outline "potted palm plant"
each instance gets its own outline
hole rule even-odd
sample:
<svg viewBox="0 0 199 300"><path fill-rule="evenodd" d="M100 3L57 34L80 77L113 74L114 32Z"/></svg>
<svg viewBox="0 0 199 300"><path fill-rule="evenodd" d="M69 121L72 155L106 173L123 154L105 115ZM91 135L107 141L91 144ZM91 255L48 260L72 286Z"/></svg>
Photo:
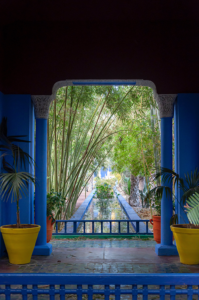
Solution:
<svg viewBox="0 0 199 300"><path fill-rule="evenodd" d="M174 235L175 241L176 239L176 244L180 258L180 262L184 264L199 264L199 208L199 195L196 191L192 196L190 196L186 202L186 204L184 207L187 214L187 217L189 221L189 224L179 224L171 225L171 229Z"/></svg>
<svg viewBox="0 0 199 300"><path fill-rule="evenodd" d="M10 200L12 201L16 201L16 224L9 225L5 225L0 228L7 251L10 263L15 264L25 264L30 262L38 234L40 229L40 225L30 224L21 224L20 219L20 213L19 202L23 195L27 194L28 190L29 183L35 183L35 179L33 175L27 172L21 171L22 165L25 169L27 159L32 164L32 158L18 146L17 146L12 142L28 142L21 139L22 136L7 136L7 120L4 118L0 126L0 139L2 143L0 147L2 161L2 165L4 172L0 172L0 194L2 199L6 201ZM9 157L10 161L8 163L4 157Z"/></svg>
<svg viewBox="0 0 199 300"><path fill-rule="evenodd" d="M64 207L65 203L65 199L62 195L61 192L56 192L52 189L47 195L47 243L51 241L53 230L53 226L58 218L61 219L62 219L62 211Z"/></svg>
<svg viewBox="0 0 199 300"><path fill-rule="evenodd" d="M171 183L179 188L182 192L182 196L179 202L181 206L187 214L188 223L184 220L185 224L178 224L178 215L173 215L170 222L171 224L171 229L174 235L175 240L181 263L186 264L199 264L199 205L199 173L197 169L193 172L186 174L184 178L180 178L180 175L169 169L163 168L155 174L155 179L161 176L163 183ZM171 190L167 185L157 187L150 192L155 193L161 197L164 190L168 195L168 192L171 196Z"/></svg>
<svg viewBox="0 0 199 300"><path fill-rule="evenodd" d="M152 206L155 212L150 220L150 222L153 226L153 230L154 240L158 243L162 242L161 241L161 199L156 196L154 196L154 200Z"/></svg>

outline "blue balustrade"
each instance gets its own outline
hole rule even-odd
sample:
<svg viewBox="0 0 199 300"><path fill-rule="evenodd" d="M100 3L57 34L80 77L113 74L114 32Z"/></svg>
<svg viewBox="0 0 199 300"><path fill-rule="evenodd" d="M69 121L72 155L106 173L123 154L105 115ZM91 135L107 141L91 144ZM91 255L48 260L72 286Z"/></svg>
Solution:
<svg viewBox="0 0 199 300"><path fill-rule="evenodd" d="M15 295L21 295L21 299L25 300L30 299L29 294L32 300L42 299L49 299L53 300L58 299L65 300L68 294L69 296L76 295L78 300L86 299L84 295L87 295L87 299L90 300L99 295L103 295L105 300L108 300L110 295L115 295L115 300L126 299L131 299L135 300L139 299L140 294L144 300L151 299L150 295L161 300L169 299L173 300L178 299L186 299L191 300L195 294L198 300L199 292L198 284L199 282L199 274L114 274L59 274L61 273L47 274L38 273L36 274L0 274L0 295L3 296L5 300L15 299Z"/></svg>
<svg viewBox="0 0 199 300"><path fill-rule="evenodd" d="M52 234L55 235L108 235L135 235L139 234L148 235L153 235L153 234L150 230L149 232L148 226L149 220L143 220L139 219L141 220L56 220L56 224L55 226L56 232ZM105 223L109 223L109 232L104 232L104 228L103 224ZM64 223L64 228L59 233L58 229L58 223ZM71 229L68 233L67 229L67 225L68 223L73 224L73 230L71 233ZM140 230L140 223L145 224L146 229L145 232L141 231ZM91 223L91 225L90 232L86 232L86 223ZM100 227L100 232L95 232L95 225L96 223L100 224L99 229ZM126 223L126 230L121 231L121 223ZM117 223L117 232L113 232L113 223ZM132 230L130 230L130 225L132 226ZM83 229L82 232L80 231L81 227Z"/></svg>

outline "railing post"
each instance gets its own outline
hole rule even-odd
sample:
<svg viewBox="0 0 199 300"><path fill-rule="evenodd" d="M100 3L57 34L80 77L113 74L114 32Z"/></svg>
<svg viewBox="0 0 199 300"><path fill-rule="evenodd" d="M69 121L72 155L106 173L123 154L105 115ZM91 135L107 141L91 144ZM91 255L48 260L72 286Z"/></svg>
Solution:
<svg viewBox="0 0 199 300"><path fill-rule="evenodd" d="M112 232L112 222L110 220L110 235Z"/></svg>
<svg viewBox="0 0 199 300"><path fill-rule="evenodd" d="M146 223L146 233L148 233L148 220Z"/></svg>
<svg viewBox="0 0 199 300"><path fill-rule="evenodd" d="M83 222L84 232L85 234L85 230L86 222Z"/></svg>
<svg viewBox="0 0 199 300"><path fill-rule="evenodd" d="M65 233L67 233L67 221L66 223L65 221L64 226Z"/></svg>
<svg viewBox="0 0 199 300"><path fill-rule="evenodd" d="M139 221L136 221L136 233L139 233Z"/></svg>
<svg viewBox="0 0 199 300"><path fill-rule="evenodd" d="M94 233L94 221L92 221L92 233Z"/></svg>
<svg viewBox="0 0 199 300"><path fill-rule="evenodd" d="M127 234L129 234L129 221L127 221Z"/></svg>
<svg viewBox="0 0 199 300"><path fill-rule="evenodd" d="M77 222L75 221L73 221L73 233L76 233L77 231Z"/></svg>
<svg viewBox="0 0 199 300"><path fill-rule="evenodd" d="M56 233L58 233L58 222L56 220Z"/></svg>
<svg viewBox="0 0 199 300"><path fill-rule="evenodd" d="M52 234L55 235L61 235L76 234L78 233L78 228L80 228L81 229L79 233L82 235L86 234L104 234L104 222L110 224L109 227L110 229L109 234L114 235L119 234L123 235L128 234L141 234L139 233L148 234L152 234L149 229L148 224L149 220L118 220L78 220L74 219L76 220L56 220L55 227L55 233ZM64 223L64 227L61 232L58 232L59 227L59 223ZM122 231L121 223L123 223L122 222L128 225L127 226L126 230ZM91 223L91 228L89 224L89 232L86 233L86 223ZM112 229L115 227L113 227L116 222L118 225L118 232L116 228L116 232ZM140 227L140 223L145 223L146 228L146 232L145 233L145 228ZM72 229L69 229L69 232L67 232L68 228L68 223L72 223ZM135 233L131 232L131 228L130 225L132 225L135 230ZM100 223L96 228L95 223ZM101 227L101 233L100 230L98 230L99 225ZM96 233L95 232L96 229Z"/></svg>

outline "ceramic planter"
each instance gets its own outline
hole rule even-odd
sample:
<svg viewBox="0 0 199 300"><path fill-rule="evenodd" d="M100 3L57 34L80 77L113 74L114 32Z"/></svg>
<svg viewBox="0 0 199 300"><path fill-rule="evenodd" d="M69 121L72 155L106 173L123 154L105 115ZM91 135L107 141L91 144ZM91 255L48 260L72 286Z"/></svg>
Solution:
<svg viewBox="0 0 199 300"><path fill-rule="evenodd" d="M25 264L30 263L31 257L34 249L38 234L40 230L40 226L38 225L30 224L32 225L27 224L23 224L24 228L17 228L11 225L6 225L1 227L1 230L4 242L8 253L9 261L12 264ZM28 226L32 226L29 229Z"/></svg>
<svg viewBox="0 0 199 300"><path fill-rule="evenodd" d="M158 216L154 215L153 215L151 220L150 218L150 222L153 226L153 230L154 240L159 244L161 241L161 216Z"/></svg>
<svg viewBox="0 0 199 300"><path fill-rule="evenodd" d="M49 243L52 237L53 230L53 226L55 222L52 222L52 220L51 216L48 216L47 219L47 243Z"/></svg>
<svg viewBox="0 0 199 300"><path fill-rule="evenodd" d="M180 257L180 261L181 263L190 265L195 264L199 264L199 229L191 228L186 228L185 225L179 225L172 225L171 228L172 232L173 232L176 243L177 249Z"/></svg>

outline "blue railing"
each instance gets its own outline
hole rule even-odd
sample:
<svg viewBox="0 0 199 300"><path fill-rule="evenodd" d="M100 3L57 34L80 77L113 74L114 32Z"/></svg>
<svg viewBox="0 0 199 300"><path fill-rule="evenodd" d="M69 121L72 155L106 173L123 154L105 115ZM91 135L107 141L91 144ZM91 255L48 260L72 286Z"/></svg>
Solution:
<svg viewBox="0 0 199 300"><path fill-rule="evenodd" d="M147 300L149 295L159 296L158 299L165 300L165 296L169 296L169 299L174 300L178 295L178 299L186 299L191 300L193 295L199 295L199 290L198 286L199 282L199 274L117 274L44 274L39 273L35 274L0 274L0 295L4 295L6 300L15 299L12 295L21 295L21 299L26 300L31 298L27 296L32 295L31 299L38 300L42 294L42 299L48 299L53 300L58 299L63 300L68 299L67 295L71 296L76 295L78 300L85 299L84 295L87 295L87 300L92 300L94 295L103 295L105 300L108 300L110 295L114 295L116 300L125 299L131 299L135 300L140 299L138 295L142 295L142 300ZM55 297L59 294L59 298Z"/></svg>
<svg viewBox="0 0 199 300"><path fill-rule="evenodd" d="M149 220L56 220L56 226L55 224L56 231L54 235L104 235L131 235L144 234L150 235L154 234L150 232L148 226ZM58 223L64 223L64 228L59 233L58 227ZM104 223L109 224L109 232L104 232ZM140 223L141 223L145 224L146 228L146 229L143 233L143 230L140 230ZM96 223L100 224L99 229L100 227L100 232L95 232L96 227L95 225ZM121 225L122 223L126 223L126 230L121 230ZM89 229L90 232L86 232L86 224L90 223L91 225ZM117 225L114 224L114 229L116 226L117 232L113 232L112 227L113 223L117 223ZM82 232L80 232L80 228L83 228ZM132 225L132 228L129 227Z"/></svg>

